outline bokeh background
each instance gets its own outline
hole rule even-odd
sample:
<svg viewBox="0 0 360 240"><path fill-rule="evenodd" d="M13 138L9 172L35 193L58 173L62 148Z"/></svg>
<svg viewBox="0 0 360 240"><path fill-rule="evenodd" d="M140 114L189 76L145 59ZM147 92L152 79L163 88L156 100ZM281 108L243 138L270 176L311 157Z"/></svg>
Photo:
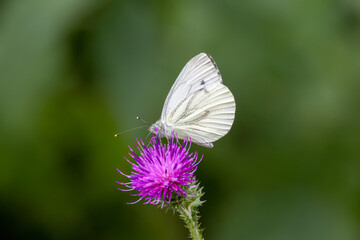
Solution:
<svg viewBox="0 0 360 240"><path fill-rule="evenodd" d="M114 138L114 133L142 125L135 117L140 116L151 124L159 118L166 95L181 69L190 58L201 52L210 53L217 62L225 83L233 92L237 105L236 117L232 130L211 149L194 146L193 150L205 155L196 175L204 187L206 203L200 210L205 239L288 240L360 240L360 0L305 0L207 1L203 0L159 1L32 0L2 0L0 4L0 225L2 238L12 239L186 239L188 234L178 216L153 206L125 204L134 200L128 193L118 191L115 181L126 181L115 169L130 172L130 166L121 158L128 153L127 144L133 145L135 137L145 138L148 133L146 128L135 130Z"/></svg>

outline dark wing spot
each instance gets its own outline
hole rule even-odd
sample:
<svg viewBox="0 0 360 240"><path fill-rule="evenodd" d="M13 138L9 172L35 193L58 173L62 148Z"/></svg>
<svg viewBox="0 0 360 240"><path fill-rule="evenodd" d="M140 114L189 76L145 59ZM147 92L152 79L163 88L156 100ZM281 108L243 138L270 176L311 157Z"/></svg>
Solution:
<svg viewBox="0 0 360 240"><path fill-rule="evenodd" d="M201 80L201 85L205 85L205 81L203 80Z"/></svg>

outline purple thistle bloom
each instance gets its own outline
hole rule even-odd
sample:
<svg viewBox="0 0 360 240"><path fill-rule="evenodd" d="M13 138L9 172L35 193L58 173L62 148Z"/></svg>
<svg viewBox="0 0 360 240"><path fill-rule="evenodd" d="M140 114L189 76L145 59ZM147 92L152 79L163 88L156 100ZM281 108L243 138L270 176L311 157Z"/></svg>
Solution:
<svg viewBox="0 0 360 240"><path fill-rule="evenodd" d="M140 197L137 201L127 204L133 204L138 202L143 199L145 200L144 204L151 204L155 205L162 201L161 209L165 202L170 204L173 192L178 196L192 196L185 191L183 187L189 187L195 180L194 172L196 171L198 165L202 158L198 162L198 153L188 153L191 145L191 140L185 139L181 145L177 145L178 139L172 132L170 142L166 144L161 143L158 134L150 139L150 145L148 148L142 140L136 139L137 143L136 146L140 152L138 156L129 146L131 153L128 154L137 162L133 163L124 157L132 166L133 171L131 175L127 175L118 170L121 174L130 179L130 182L126 183L116 182L128 188L126 189L117 188L122 191L127 191L136 190L137 194L131 195Z"/></svg>

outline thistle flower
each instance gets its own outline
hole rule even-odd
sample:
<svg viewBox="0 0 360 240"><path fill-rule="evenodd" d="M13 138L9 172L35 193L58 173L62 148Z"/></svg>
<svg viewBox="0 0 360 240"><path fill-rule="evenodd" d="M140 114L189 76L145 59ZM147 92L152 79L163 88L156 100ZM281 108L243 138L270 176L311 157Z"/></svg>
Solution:
<svg viewBox="0 0 360 240"><path fill-rule="evenodd" d="M129 147L131 153L128 153L136 163L131 162L125 156L124 158L131 164L133 172L129 175L124 174L118 169L121 174L130 179L129 183L116 182L128 188L128 189L117 188L122 191L128 191L135 190L137 193L131 196L139 196L138 200L129 204L133 204L143 200L145 205L149 203L155 205L162 202L161 209L165 203L170 203L173 196L193 196L186 191L187 187L192 187L191 185L195 182L195 178L194 174L198 165L202 158L198 161L198 156L197 152L193 153L189 153L191 141L187 139L183 141L182 145L178 144L178 140L173 132L169 141L166 145L161 142L158 134L150 138L150 145L148 148L142 140L136 139L137 143L136 146L140 153L139 155Z"/></svg>

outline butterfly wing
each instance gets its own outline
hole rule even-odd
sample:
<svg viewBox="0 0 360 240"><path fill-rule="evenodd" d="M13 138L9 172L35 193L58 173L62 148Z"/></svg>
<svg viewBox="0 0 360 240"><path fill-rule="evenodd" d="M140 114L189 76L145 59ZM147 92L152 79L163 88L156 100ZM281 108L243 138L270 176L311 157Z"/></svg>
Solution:
<svg viewBox="0 0 360 240"><path fill-rule="evenodd" d="M212 147L214 142L228 133L233 123L235 115L235 101L233 96L229 89L222 84L212 84L196 91L170 111L166 118L166 123L173 128L179 138L183 139L189 136L193 142L206 147Z"/></svg>
<svg viewBox="0 0 360 240"><path fill-rule="evenodd" d="M164 104L161 116L161 121L164 122L166 121L166 116L168 116L172 110L194 93L210 85L222 83L222 79L219 70L211 56L204 53L200 53L189 61L182 70L179 75L169 92Z"/></svg>

